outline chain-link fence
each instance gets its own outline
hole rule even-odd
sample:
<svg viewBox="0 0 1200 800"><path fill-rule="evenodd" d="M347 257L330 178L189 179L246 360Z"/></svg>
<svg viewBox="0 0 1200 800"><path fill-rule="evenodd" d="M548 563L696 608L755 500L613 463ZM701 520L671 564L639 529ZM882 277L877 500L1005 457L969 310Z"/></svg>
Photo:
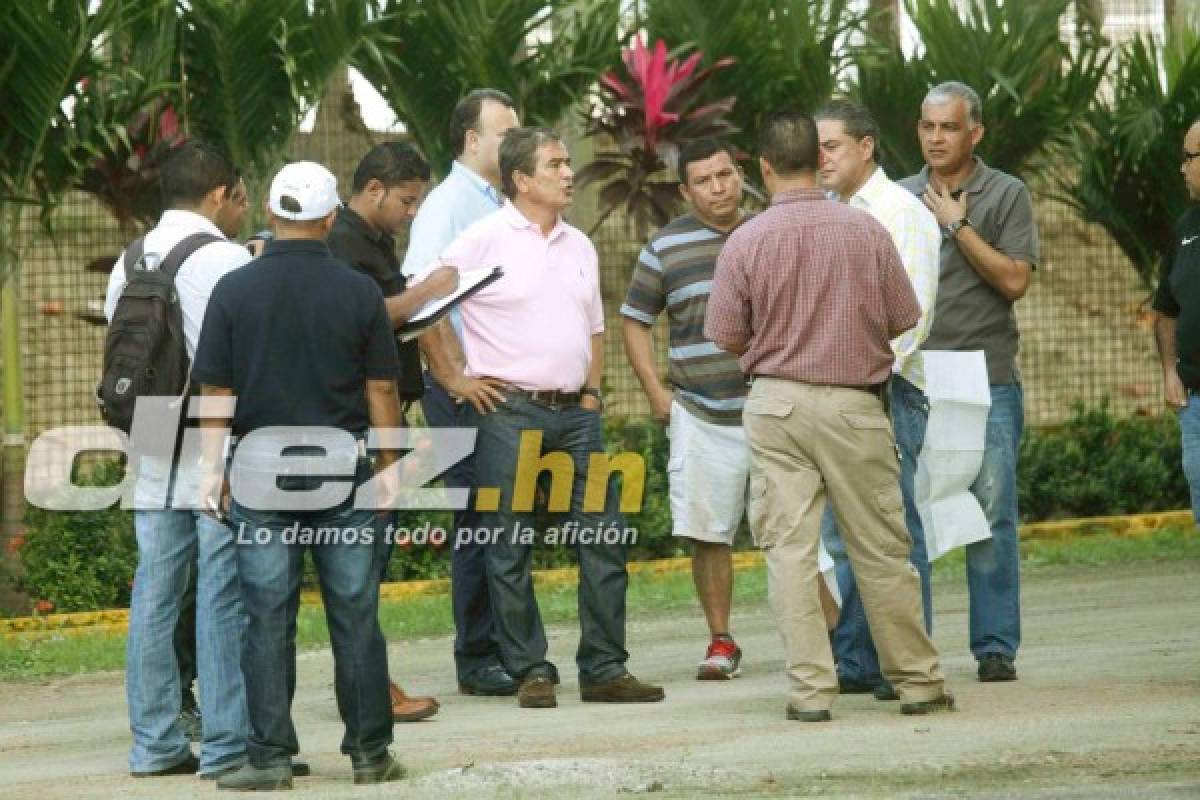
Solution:
<svg viewBox="0 0 1200 800"><path fill-rule="evenodd" d="M1095 405L1105 401L1119 415L1158 413L1162 407L1160 375L1154 351L1148 302L1149 293L1110 238L1097 227L1082 223L1069 209L1036 194L1036 204L1044 254L1028 295L1016 305L1022 334L1020 368L1026 387L1027 421L1033 425L1055 424L1068 416L1073 404ZM50 427L98 423L92 392L99 374L104 332L101 307L110 262L139 231L120 230L109 214L88 195L70 194L54 217L54 235L43 232L34 214L27 215L19 240L26 242L19 276L26 430L29 439ZM648 413L644 397L623 353L618 310L641 242L629 220L615 213L592 236L599 252L608 325L605 380L610 415L641 416ZM357 159L381 136L366 130L349 90L333 91L317 112L313 133L298 134L287 156L321 161L336 173L345 194ZM1103 3L1106 35L1118 42L1139 31L1162 37L1166 19L1192 0L1109 0ZM573 220L587 230L595 216L595 198L583 197L573 212ZM655 329L661 357L665 363L665 328ZM586 162L586 146L575 160Z"/></svg>
<svg viewBox="0 0 1200 800"><path fill-rule="evenodd" d="M1065 207L1040 197L1036 203L1044 253L1028 295L1016 305L1022 336L1020 367L1025 384L1029 424L1053 424L1065 419L1074 403L1093 405L1106 401L1120 415L1157 413L1161 406L1161 387L1147 304L1149 293L1107 235L1097 227L1083 224ZM98 423L92 392L99 373L104 334L101 307L109 264L134 232L122 233L109 215L86 195L72 194L57 213L52 237L41 231L36 217L28 216L22 236L31 242L20 270L27 433L31 438L49 427ZM593 236L601 258L602 284L608 319L605 380L611 415L638 416L648 413L644 397L623 353L618 311L640 243L629 220L614 213ZM335 167L344 186L366 144L359 136L318 134L300 137L294 155L324 160ZM665 359L665 330L660 326L655 338Z"/></svg>

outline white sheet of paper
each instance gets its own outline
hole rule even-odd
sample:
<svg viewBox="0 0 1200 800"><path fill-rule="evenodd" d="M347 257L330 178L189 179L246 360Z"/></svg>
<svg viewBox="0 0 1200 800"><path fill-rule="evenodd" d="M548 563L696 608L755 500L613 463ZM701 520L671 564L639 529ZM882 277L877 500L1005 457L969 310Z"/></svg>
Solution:
<svg viewBox="0 0 1200 800"><path fill-rule="evenodd" d="M923 351L929 414L924 445L919 456L914 485L914 499L924 528L928 557L931 562L952 549L991 537L991 531L981 507L970 490L982 465L987 420L991 402L984 352Z"/></svg>
<svg viewBox="0 0 1200 800"><path fill-rule="evenodd" d="M841 607L842 602L835 571L835 563L831 556L826 549L823 540L818 539L818 565L819 571L830 593L839 607Z"/></svg>

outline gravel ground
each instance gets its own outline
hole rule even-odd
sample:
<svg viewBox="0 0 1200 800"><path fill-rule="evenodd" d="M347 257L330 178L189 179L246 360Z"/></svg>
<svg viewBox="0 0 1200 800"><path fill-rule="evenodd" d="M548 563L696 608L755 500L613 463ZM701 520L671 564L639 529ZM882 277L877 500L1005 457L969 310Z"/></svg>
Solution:
<svg viewBox="0 0 1200 800"><path fill-rule="evenodd" d="M565 679L556 710L520 710L512 698L469 698L456 695L448 637L391 643L392 671L409 691L435 693L444 705L433 720L396 727L396 752L410 766L410 780L379 787L352 787L347 760L337 752L341 734L332 688L332 658L327 649L302 655L295 713L301 744L315 775L295 781L297 796L429 798L610 797L644 793L667 797L730 796L1053 798L1200 798L1200 567L1188 562L1119 568L1042 570L1025 576L1025 637L1016 684L978 684L965 643L966 587L945 585L937 590L936 636L960 713L904 719L896 707L863 695L841 698L828 725L785 722L781 644L765 605L738 607L734 627L746 656L742 677L726 684L693 681L692 665L703 654L704 628L698 610L636 616L629 625L630 668L640 677L667 686L664 704L608 707L579 702L571 664L578 632L571 626L551 629L551 653ZM121 673L102 673L49 682L0 684L0 797L42 800L129 797L174 799L212 796L213 784L189 777L134 780L127 775L125 757L129 742Z"/></svg>

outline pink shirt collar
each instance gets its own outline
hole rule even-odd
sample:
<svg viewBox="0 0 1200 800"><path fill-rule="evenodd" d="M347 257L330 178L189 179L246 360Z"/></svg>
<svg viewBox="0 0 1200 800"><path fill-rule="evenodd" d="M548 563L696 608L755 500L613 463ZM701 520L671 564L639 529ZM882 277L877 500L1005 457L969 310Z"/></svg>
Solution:
<svg viewBox="0 0 1200 800"><path fill-rule="evenodd" d="M504 220L515 229L531 229L539 235L543 235L539 225L529 220L515 205L511 200L507 200L499 212ZM566 226L561 216L557 218L555 226L545 238L549 241L566 234Z"/></svg>

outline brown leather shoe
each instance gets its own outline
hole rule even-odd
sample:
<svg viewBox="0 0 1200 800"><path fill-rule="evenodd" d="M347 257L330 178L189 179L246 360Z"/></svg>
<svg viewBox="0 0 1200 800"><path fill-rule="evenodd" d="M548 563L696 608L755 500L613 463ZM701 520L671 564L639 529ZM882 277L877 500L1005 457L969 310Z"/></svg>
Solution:
<svg viewBox="0 0 1200 800"><path fill-rule="evenodd" d="M557 704L554 684L551 679L543 675L540 674L526 677L521 683L517 693L520 708L555 708Z"/></svg>
<svg viewBox="0 0 1200 800"><path fill-rule="evenodd" d="M410 697L394 682L389 683L393 719L397 722L413 722L425 719L437 713L440 707L438 701L431 697Z"/></svg>
<svg viewBox="0 0 1200 800"><path fill-rule="evenodd" d="M666 695L661 687L644 684L628 672L620 677L609 681L595 684L580 684L581 698L582 702L600 702L623 703L650 702L662 701Z"/></svg>

